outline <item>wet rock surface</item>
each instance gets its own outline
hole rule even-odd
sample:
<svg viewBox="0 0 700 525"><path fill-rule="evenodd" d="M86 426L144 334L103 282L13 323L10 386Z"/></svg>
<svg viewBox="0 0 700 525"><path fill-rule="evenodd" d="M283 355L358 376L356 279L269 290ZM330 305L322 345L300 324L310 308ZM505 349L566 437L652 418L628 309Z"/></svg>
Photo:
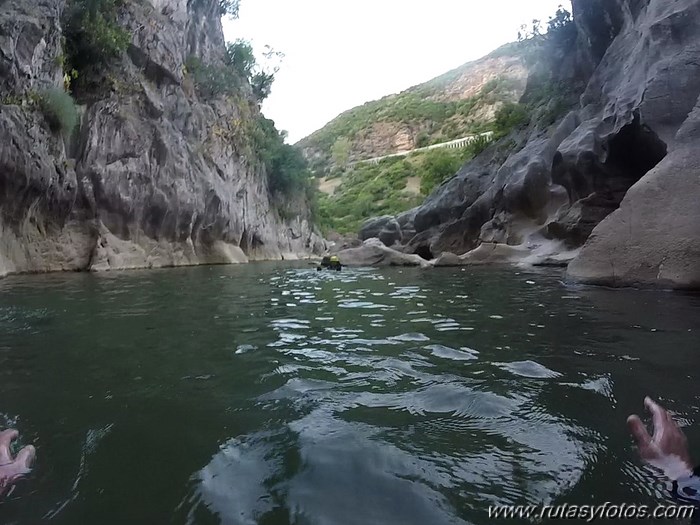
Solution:
<svg viewBox="0 0 700 525"><path fill-rule="evenodd" d="M341 262L345 266L407 266L430 267L429 263L419 256L414 254L406 254L390 248L376 238L370 238L362 243L359 247L349 248L341 251L337 254Z"/></svg>

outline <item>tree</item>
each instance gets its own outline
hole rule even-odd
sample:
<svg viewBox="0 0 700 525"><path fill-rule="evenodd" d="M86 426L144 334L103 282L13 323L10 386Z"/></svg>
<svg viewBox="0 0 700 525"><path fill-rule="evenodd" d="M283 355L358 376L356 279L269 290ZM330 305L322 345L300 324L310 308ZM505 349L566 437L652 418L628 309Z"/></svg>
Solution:
<svg viewBox="0 0 700 525"><path fill-rule="evenodd" d="M537 39L542 36L541 27L541 21L537 19L532 19L531 26L528 30L528 26L525 24L521 25L520 30L518 33L518 41L521 42L527 40L533 39Z"/></svg>
<svg viewBox="0 0 700 525"><path fill-rule="evenodd" d="M560 5L556 11L554 16L549 18L547 25L547 32L546 36L548 40L557 42L555 43L562 45L572 41L576 36L577 32L572 17L571 13Z"/></svg>
<svg viewBox="0 0 700 525"><path fill-rule="evenodd" d="M258 101L263 101L270 95L273 82L274 82L274 74L263 72L258 72L251 77L251 84L254 95Z"/></svg>
<svg viewBox="0 0 700 525"><path fill-rule="evenodd" d="M250 42L242 39L237 39L232 43L228 43L226 60L227 64L232 67L243 77L249 80L252 78L253 71L257 64L252 46Z"/></svg>
<svg viewBox="0 0 700 525"><path fill-rule="evenodd" d="M569 26L572 21L571 13L560 5L559 4L558 8L553 17L550 17L547 25L548 29L548 34L555 33Z"/></svg>
<svg viewBox="0 0 700 525"><path fill-rule="evenodd" d="M228 16L234 19L239 18L240 0L219 0L220 14L223 16Z"/></svg>
<svg viewBox="0 0 700 525"><path fill-rule="evenodd" d="M263 54L264 64L258 63L251 43L246 40L239 39L227 45L226 63L250 83L256 99L261 102L267 98L270 94L275 75L279 70L279 65L284 57L283 53L276 51L269 46L265 46Z"/></svg>
<svg viewBox="0 0 700 525"><path fill-rule="evenodd" d="M265 45L263 55L264 60L263 64L256 64L254 73L250 79L254 94L258 101L262 102L270 95L272 86L276 75L280 68L281 63L285 55L281 52L274 50L270 45Z"/></svg>
<svg viewBox="0 0 700 525"><path fill-rule="evenodd" d="M286 132L277 130L273 121L260 115L251 134L252 143L255 152L265 166L268 177L270 191L274 194L288 195L303 190L310 183L311 177L306 160L299 149L285 143Z"/></svg>
<svg viewBox="0 0 700 525"><path fill-rule="evenodd" d="M421 171L421 191L424 195L428 195L433 189L444 181L453 176L459 169L462 164L462 159L451 151L446 149L435 149L427 152L420 165Z"/></svg>
<svg viewBox="0 0 700 525"><path fill-rule="evenodd" d="M331 152L331 156L334 163L339 167L345 168L348 164L351 147L350 140L346 137L339 137L336 141L332 147Z"/></svg>
<svg viewBox="0 0 700 525"><path fill-rule="evenodd" d="M526 24L521 25L520 30L517 36L518 42L547 40L551 40L560 38L565 34L570 32L573 20L570 12L560 5L554 15L549 17L547 24L547 33L542 33L542 22L537 19L533 19L529 28Z"/></svg>

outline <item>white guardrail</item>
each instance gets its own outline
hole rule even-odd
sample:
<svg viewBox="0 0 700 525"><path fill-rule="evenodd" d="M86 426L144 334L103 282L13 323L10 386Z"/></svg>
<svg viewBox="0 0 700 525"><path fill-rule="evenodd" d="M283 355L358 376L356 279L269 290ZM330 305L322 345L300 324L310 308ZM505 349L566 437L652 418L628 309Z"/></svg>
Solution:
<svg viewBox="0 0 700 525"><path fill-rule="evenodd" d="M406 156L412 153L442 148L456 149L467 146L470 143L480 137L485 137L489 138L493 135L494 131L490 131L479 134L471 135L450 141L410 150L373 158L360 160L350 163L350 167L362 163L378 164L382 160L389 158Z"/></svg>

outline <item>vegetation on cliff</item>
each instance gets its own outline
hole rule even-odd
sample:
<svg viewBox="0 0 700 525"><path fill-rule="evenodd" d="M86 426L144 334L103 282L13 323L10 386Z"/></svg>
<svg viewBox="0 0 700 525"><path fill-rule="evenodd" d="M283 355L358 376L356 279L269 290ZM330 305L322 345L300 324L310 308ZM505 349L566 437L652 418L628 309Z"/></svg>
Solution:
<svg viewBox="0 0 700 525"><path fill-rule="evenodd" d="M296 202L301 196L309 207L309 211L313 219L316 212L316 188L315 181L309 170L308 163L299 149L286 143L286 132L277 130L273 121L261 115L254 120L250 130L249 139L253 150L264 167L268 177L269 188L278 211L286 218L298 215L301 210L295 208Z"/></svg>
<svg viewBox="0 0 700 525"><path fill-rule="evenodd" d="M76 91L81 92L89 91L90 87L86 80L105 69L110 61L117 59L126 50L131 38L129 32L119 26L117 19L119 10L124 4L124 0L68 0L62 15L63 32L62 41L62 53L56 57L57 64L64 73L63 88L51 88L38 93L28 93L28 102L37 102L47 121L53 131L62 133L66 137L70 136L78 122L78 114L74 95Z"/></svg>
<svg viewBox="0 0 700 525"><path fill-rule="evenodd" d="M505 104L517 102L525 87L526 70L520 56L520 46L510 44L477 61L469 63L432 80L400 93L369 102L345 112L299 143L312 161L312 170L318 174L325 174L333 167L342 166L337 153L342 152L340 159L355 161L445 142L473 134L494 130L495 112Z"/></svg>
<svg viewBox="0 0 700 525"><path fill-rule="evenodd" d="M312 168L317 176L327 175L321 179L323 192L319 202L319 216L323 228L344 233L354 232L365 219L379 215L395 215L417 205L440 184L455 175L461 166L488 146L488 141L480 140L461 150L436 149L414 153L404 158L388 158L377 164L356 162L367 157L365 143L383 132L392 136L390 141L375 141L371 146L390 148L399 134L404 134L403 149L413 149L485 131L493 131L493 140L498 141L514 131L533 125L546 127L554 122L572 103L574 91L556 82L552 73L542 66L552 62L544 55L562 47L568 49L575 34L570 13L560 7L545 25L534 19L532 25L521 30L518 42L504 46L477 62L468 64L424 84L347 111L299 143L312 160ZM498 147L504 150L511 150L516 142L505 139ZM372 152L377 156L395 153L390 150ZM519 73L529 72L527 87ZM465 79L465 75L479 76L477 80Z"/></svg>
<svg viewBox="0 0 700 525"><path fill-rule="evenodd" d="M63 16L64 32L64 70L78 72L78 76L85 69L103 65L110 60L118 57L127 47L130 41L130 35L126 30L119 26L117 20L118 10L123 4L123 0L68 0Z"/></svg>
<svg viewBox="0 0 700 525"><path fill-rule="evenodd" d="M257 101L262 102L269 96L272 85L279 66L268 66L259 64L255 57L254 51L250 42L242 39L227 44L223 64L210 64L204 63L197 57L193 56L189 57L186 63L186 72L190 74L200 94L207 98L214 98L220 96L231 96L239 92L244 84L249 84ZM284 55L269 48L265 55L270 62L281 59Z"/></svg>
<svg viewBox="0 0 700 525"><path fill-rule="evenodd" d="M36 99L49 125L53 131L58 132L69 138L78 123L78 114L75 102L70 95L63 90L56 88L52 88L39 93Z"/></svg>
<svg viewBox="0 0 700 525"><path fill-rule="evenodd" d="M235 19L239 17L240 4L240 0L219 0L220 14L223 16L228 16Z"/></svg>
<svg viewBox="0 0 700 525"><path fill-rule="evenodd" d="M318 221L324 231L334 231L344 234L356 232L361 224L368 218L381 215L395 215L419 205L434 188L455 174L464 163L482 151L490 142L486 139L475 141L465 148L457 149L435 149L413 153L405 157L392 157L382 160L378 164L360 163L341 169L335 170L331 177L322 181L335 187L333 192L320 193L318 205Z"/></svg>
<svg viewBox="0 0 700 525"><path fill-rule="evenodd" d="M268 96L278 68L259 64L250 42L240 39L227 45L223 64L206 64L195 57L189 57L185 70L191 77L198 93L205 98L227 97L237 105L240 117L231 125L237 132L230 136L231 140L244 144L264 168L268 178L268 185L278 210L285 216L295 215L288 203L303 194L311 204L314 200L314 183L306 160L299 149L286 143L286 132L278 130L272 120L265 118L258 109L251 110L250 105L240 95L244 85L249 86L258 105ZM284 55L268 48L264 56L272 63Z"/></svg>
<svg viewBox="0 0 700 525"><path fill-rule="evenodd" d="M306 200L313 200L313 185L306 160L298 149L285 143L286 134L277 130L273 121L265 118L259 110L259 105L270 93L283 54L266 47L264 64L258 63L251 42L240 39L227 44L222 62L206 63L196 56L188 57L183 71L186 79L190 79L199 98L206 101L222 98L237 106L240 119L229 126L237 131L226 136L236 145L236 150L245 149L264 170L268 178L268 185L273 201L282 215L292 215L286 201L298 202L298 195L306 196ZM52 129L69 135L76 126L78 118L73 95L80 99L100 96L109 93L102 84L105 75L121 57L131 41L131 34L118 23L120 10L128 7L130 0L69 0L63 15L64 30L63 53L58 59L64 74L64 89L52 89L34 96ZM218 3L220 15L237 18L239 13L239 0L207 0ZM252 91L254 103L247 99Z"/></svg>

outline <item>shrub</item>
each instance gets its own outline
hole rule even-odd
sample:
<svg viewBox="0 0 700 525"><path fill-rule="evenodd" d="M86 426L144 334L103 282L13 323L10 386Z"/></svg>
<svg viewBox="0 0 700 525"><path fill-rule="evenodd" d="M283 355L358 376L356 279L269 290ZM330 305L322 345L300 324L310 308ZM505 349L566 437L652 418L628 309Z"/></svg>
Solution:
<svg viewBox="0 0 700 525"><path fill-rule="evenodd" d="M462 165L463 159L455 155L452 151L444 149L435 149L426 153L420 165L421 173L421 192L426 195L430 193L435 187L454 175Z"/></svg>
<svg viewBox="0 0 700 525"><path fill-rule="evenodd" d="M319 222L320 206L319 201L320 193L317 179L313 177L307 178L307 183L305 187L305 194L309 209L311 221L314 222Z"/></svg>
<svg viewBox="0 0 700 525"><path fill-rule="evenodd" d="M267 71L258 64L251 44L247 41L239 39L234 42L227 44L226 54L223 65L206 64L196 57L190 57L185 64L187 71L192 75L195 85L201 94L206 97L214 97L222 95L233 95L239 90L243 82L247 82L250 86L256 99L260 102L269 96L277 68L272 71ZM264 56L280 58L283 54L270 50Z"/></svg>
<svg viewBox="0 0 700 525"><path fill-rule="evenodd" d="M9 94L0 98L0 105L15 105L20 106L25 102L25 97L19 94Z"/></svg>
<svg viewBox="0 0 700 525"><path fill-rule="evenodd" d="M257 64L251 43L242 39L239 39L227 45L226 63L237 71L243 78L251 78L254 70Z"/></svg>
<svg viewBox="0 0 700 525"><path fill-rule="evenodd" d="M274 82L274 74L262 71L253 74L250 81L253 93L258 101L263 101L270 95L273 82Z"/></svg>
<svg viewBox="0 0 700 525"><path fill-rule="evenodd" d="M479 135L471 141L467 147L470 152L474 157L478 155L484 151L493 141L493 136Z"/></svg>
<svg viewBox="0 0 700 525"><path fill-rule="evenodd" d="M521 104L511 103L506 103L496 112L494 125L496 137L500 137L504 136L514 129L526 123L529 119L529 115L525 106Z"/></svg>
<svg viewBox="0 0 700 525"><path fill-rule="evenodd" d="M89 66L106 62L120 55L127 47L130 41L130 34L117 25L118 8L122 5L122 0L71 0L64 12L63 18L68 66L79 70Z"/></svg>
<svg viewBox="0 0 700 525"><path fill-rule="evenodd" d="M351 149L352 145L350 141L345 137L339 137L333 145L331 149L331 157L335 165L342 168L346 167L348 163Z"/></svg>
<svg viewBox="0 0 700 525"><path fill-rule="evenodd" d="M191 76L195 86L201 95L207 98L211 98L223 95L230 95L234 94L241 84L241 78L229 67L216 66L202 63L197 57L190 57L186 63L186 70Z"/></svg>
<svg viewBox="0 0 700 525"><path fill-rule="evenodd" d="M428 146L430 142L430 138L429 134L425 131L421 131L416 137L415 142L415 146L416 148L420 148Z"/></svg>
<svg viewBox="0 0 700 525"><path fill-rule="evenodd" d="M299 150L288 144L281 143L273 150L269 167L269 177L271 190L278 193L287 194L304 189L307 181L310 177L304 157Z"/></svg>
<svg viewBox="0 0 700 525"><path fill-rule="evenodd" d="M266 169L270 191L274 194L289 195L307 190L307 186L314 183L308 167L308 163L299 149L284 142L286 134L277 130L273 121L260 115L253 125L249 135L253 149Z"/></svg>
<svg viewBox="0 0 700 525"><path fill-rule="evenodd" d="M424 154L416 154L415 159L399 158L388 158L378 164L360 163L344 171L342 182L332 195L319 195L319 222L324 231L333 230L343 234L356 231L364 220L372 216L388 214L395 215L418 205L423 198L404 191L408 177L420 175L419 165ZM453 151L453 155L459 155L459 152Z"/></svg>
<svg viewBox="0 0 700 525"><path fill-rule="evenodd" d="M75 102L69 94L60 89L54 88L41 92L38 99L40 107L51 129L56 132L60 132L67 137L71 135L78 122L78 113Z"/></svg>
<svg viewBox="0 0 700 525"><path fill-rule="evenodd" d="M413 165L405 159L400 159L382 169L379 177L394 187L398 185L404 185L407 178L415 175L415 171Z"/></svg>

